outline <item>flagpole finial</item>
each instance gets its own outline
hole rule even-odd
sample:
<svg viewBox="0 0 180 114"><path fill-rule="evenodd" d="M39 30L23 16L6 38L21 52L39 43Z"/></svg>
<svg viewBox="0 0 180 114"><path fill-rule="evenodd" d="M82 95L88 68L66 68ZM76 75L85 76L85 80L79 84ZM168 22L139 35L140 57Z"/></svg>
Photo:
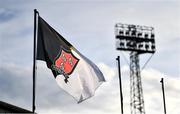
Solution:
<svg viewBox="0 0 180 114"><path fill-rule="evenodd" d="M34 12L39 14L40 13L36 10L38 9L34 9Z"/></svg>
<svg viewBox="0 0 180 114"><path fill-rule="evenodd" d="M163 83L163 78L161 78L160 82Z"/></svg>
<svg viewBox="0 0 180 114"><path fill-rule="evenodd" d="M120 56L117 56L116 60L119 60Z"/></svg>

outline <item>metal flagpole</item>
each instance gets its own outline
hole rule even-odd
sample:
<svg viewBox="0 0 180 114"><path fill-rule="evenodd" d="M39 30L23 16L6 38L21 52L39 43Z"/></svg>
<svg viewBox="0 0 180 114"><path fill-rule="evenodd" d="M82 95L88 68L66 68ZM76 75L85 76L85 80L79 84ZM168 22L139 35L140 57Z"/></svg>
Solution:
<svg viewBox="0 0 180 114"><path fill-rule="evenodd" d="M164 85L164 81L162 77L161 80L162 81L160 81L162 85L162 89L163 97L164 109L164 114L166 114L166 107L165 98Z"/></svg>
<svg viewBox="0 0 180 114"><path fill-rule="evenodd" d="M116 59L118 62L118 66L119 80L120 91L120 95L121 109L121 114L123 114L123 98L122 89L121 76L120 63L120 57L119 55Z"/></svg>
<svg viewBox="0 0 180 114"><path fill-rule="evenodd" d="M36 85L36 79L35 81L36 77L36 36L37 28L36 27L37 23L36 23L38 11L35 9L34 10L34 42L33 46L34 44L33 55L33 89L32 104L32 110L33 114L35 111L35 107L36 109L35 104L35 95L36 89L35 91Z"/></svg>

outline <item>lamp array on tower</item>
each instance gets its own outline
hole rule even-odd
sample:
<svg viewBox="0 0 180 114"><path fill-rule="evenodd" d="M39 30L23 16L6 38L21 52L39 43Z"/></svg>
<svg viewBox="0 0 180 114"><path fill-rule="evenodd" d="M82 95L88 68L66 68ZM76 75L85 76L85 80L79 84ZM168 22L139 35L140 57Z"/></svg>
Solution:
<svg viewBox="0 0 180 114"><path fill-rule="evenodd" d="M132 51L137 51L139 54L144 53L154 53L155 51L155 39L154 28L152 27L143 26L135 25L131 25L118 23L118 24L115 25L115 30L116 40L117 38L116 46L117 50Z"/></svg>

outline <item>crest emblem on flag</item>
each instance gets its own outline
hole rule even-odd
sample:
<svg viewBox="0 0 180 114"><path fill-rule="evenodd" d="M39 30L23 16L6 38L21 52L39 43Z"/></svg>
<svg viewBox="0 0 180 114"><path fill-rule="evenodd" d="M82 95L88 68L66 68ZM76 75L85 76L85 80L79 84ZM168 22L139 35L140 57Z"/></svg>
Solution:
<svg viewBox="0 0 180 114"><path fill-rule="evenodd" d="M69 74L70 76L71 74L74 70L78 63L79 59L73 55L74 54L70 51L68 51L64 49L62 49L60 53L55 60L54 63L53 67L56 72L61 75L64 75L66 84L68 81L67 79L69 78Z"/></svg>

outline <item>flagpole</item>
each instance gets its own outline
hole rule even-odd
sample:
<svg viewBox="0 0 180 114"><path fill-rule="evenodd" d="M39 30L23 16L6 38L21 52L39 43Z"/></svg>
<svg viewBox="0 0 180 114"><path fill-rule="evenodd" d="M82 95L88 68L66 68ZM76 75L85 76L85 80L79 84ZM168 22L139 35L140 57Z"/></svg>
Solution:
<svg viewBox="0 0 180 114"><path fill-rule="evenodd" d="M37 28L36 27L37 23L36 23L38 11L35 9L34 10L34 42L33 46L34 44L33 55L33 88L32 103L32 111L34 114L35 110L36 107L35 106L35 95L36 89L35 91L36 87L36 34Z"/></svg>
<svg viewBox="0 0 180 114"><path fill-rule="evenodd" d="M120 57L119 55L116 59L118 62L118 66L119 80L120 91L120 95L121 109L121 114L123 114L123 99L122 86L121 79L121 75L120 62Z"/></svg>
<svg viewBox="0 0 180 114"><path fill-rule="evenodd" d="M164 85L164 81L162 77L161 80L162 81L160 81L162 85L162 89L163 97L164 109L164 114L166 114L166 107L165 98Z"/></svg>

